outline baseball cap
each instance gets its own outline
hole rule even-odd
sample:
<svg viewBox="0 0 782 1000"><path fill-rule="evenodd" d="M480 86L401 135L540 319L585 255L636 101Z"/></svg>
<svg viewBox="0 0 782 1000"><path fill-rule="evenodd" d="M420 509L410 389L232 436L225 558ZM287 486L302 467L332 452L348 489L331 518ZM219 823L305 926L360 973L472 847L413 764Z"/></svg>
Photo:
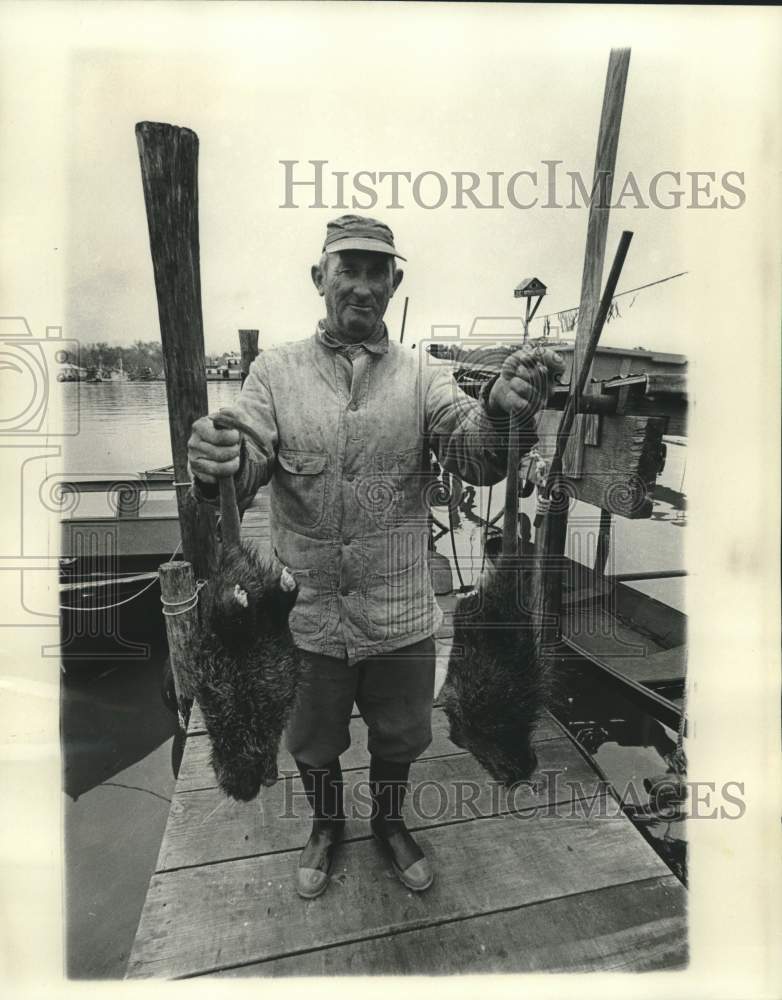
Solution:
<svg viewBox="0 0 782 1000"><path fill-rule="evenodd" d="M388 226L374 218L348 214L331 221L327 225L323 251L327 253L349 250L373 251L392 255L402 260L407 260L395 250L393 233Z"/></svg>

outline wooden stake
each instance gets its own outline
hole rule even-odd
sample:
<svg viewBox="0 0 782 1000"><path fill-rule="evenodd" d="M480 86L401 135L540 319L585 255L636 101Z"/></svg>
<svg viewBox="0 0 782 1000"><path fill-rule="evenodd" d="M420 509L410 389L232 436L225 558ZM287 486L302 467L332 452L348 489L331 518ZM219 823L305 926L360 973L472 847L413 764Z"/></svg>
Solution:
<svg viewBox="0 0 782 1000"><path fill-rule="evenodd" d="M507 455L507 467L503 525L502 548L503 556L516 556L518 552L518 517L520 442L518 430L518 418L512 414L510 421Z"/></svg>
<svg viewBox="0 0 782 1000"><path fill-rule="evenodd" d="M198 207L197 169L198 138L191 130L161 123L141 122L136 128L157 298L166 383L170 433L175 482L185 483L188 479L187 444L193 421L208 412L199 266ZM197 504L184 486L177 487L177 501L184 556L199 577L208 576L215 563L215 513L209 506Z"/></svg>
<svg viewBox="0 0 782 1000"><path fill-rule="evenodd" d="M195 679L191 667L190 654L192 641L198 627L199 615L193 568L189 562L164 562L159 568L159 576L170 659L180 717L180 725L186 730L189 708L195 695Z"/></svg>
<svg viewBox="0 0 782 1000"><path fill-rule="evenodd" d="M400 336L400 345L402 344L404 336L409 298L406 295L404 303L403 313Z"/></svg>
<svg viewBox="0 0 782 1000"><path fill-rule="evenodd" d="M575 412L576 394L580 395L579 384L583 387L589 374L583 364L594 329L594 323L600 297L613 180L630 55L630 49L613 49L610 54L597 145L592 195L588 223L577 331L571 380L571 419L575 424L559 460L568 476L579 476L583 443L583 416ZM538 640L542 647L549 646L559 635L563 564L567 530L567 512L566 497L560 494L558 500L562 510L549 510L536 536L536 557L532 590L533 609Z"/></svg>
<svg viewBox="0 0 782 1000"><path fill-rule="evenodd" d="M241 384L243 385L249 371L250 366L259 353L258 346L259 331L256 329L239 329L241 359Z"/></svg>
<svg viewBox="0 0 782 1000"><path fill-rule="evenodd" d="M586 345L593 327L601 290L611 198L624 98L630 58L630 49L614 49L610 52L598 137L588 223L571 381L577 382L582 367ZM578 415L564 459L564 469L570 478L579 478L582 472L584 421L598 419Z"/></svg>
<svg viewBox="0 0 782 1000"><path fill-rule="evenodd" d="M602 298L598 308L594 326L588 337L583 355L584 361L579 378L571 382L570 393L558 430L556 447L543 493L552 502L552 507L545 515L536 540L536 559L532 588L538 640L545 647L558 638L562 593L562 576L568 516L568 494L562 488L563 457L580 407L588 369L592 362L633 234L626 230L622 235Z"/></svg>

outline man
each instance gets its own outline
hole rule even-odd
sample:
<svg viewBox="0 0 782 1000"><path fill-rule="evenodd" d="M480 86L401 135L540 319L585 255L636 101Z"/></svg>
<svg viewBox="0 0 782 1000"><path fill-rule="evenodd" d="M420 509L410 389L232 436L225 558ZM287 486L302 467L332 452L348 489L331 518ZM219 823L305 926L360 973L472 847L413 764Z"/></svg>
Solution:
<svg viewBox="0 0 782 1000"><path fill-rule="evenodd" d="M239 505L246 506L259 487L271 482L271 530L275 556L294 573L300 593L289 622L305 664L298 697L286 734L287 745L297 764L313 815L312 832L299 860L297 891L308 899L325 891L334 852L344 832L340 756L350 744L349 723L354 701L368 727L372 829L401 881L410 889L423 892L433 881L431 864L407 829L401 815L410 765L430 744L435 665L434 633L440 621L428 571L430 470L430 447L444 468L475 485L492 485L505 477L509 413L519 414L523 455L535 441L533 416L544 402L547 371L562 371L562 361L550 350L515 352L478 403L458 389L449 371L390 341L382 316L403 277L391 229L374 219L347 214L328 224L321 260L310 273L327 311L312 337L262 352L254 362L234 411L258 431L269 458L236 431L216 429L208 416L195 422L188 450L196 497L214 499L218 476L235 475Z"/></svg>

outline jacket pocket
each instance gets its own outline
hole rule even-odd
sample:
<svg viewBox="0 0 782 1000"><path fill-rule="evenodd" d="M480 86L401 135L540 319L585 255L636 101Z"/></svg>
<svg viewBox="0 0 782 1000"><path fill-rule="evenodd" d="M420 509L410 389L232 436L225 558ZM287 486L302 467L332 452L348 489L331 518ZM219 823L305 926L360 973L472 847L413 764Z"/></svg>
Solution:
<svg viewBox="0 0 782 1000"><path fill-rule="evenodd" d="M274 495L276 514L294 529L318 527L323 521L327 488L327 477L326 470L328 458L326 453L280 449L277 456L274 484Z"/></svg>
<svg viewBox="0 0 782 1000"><path fill-rule="evenodd" d="M395 452L380 452L373 457L370 473L366 477L364 485L364 506L377 527L386 528L401 524L412 515L423 510L422 494L430 477L422 473L420 466L422 450L421 445L401 451Z"/></svg>
<svg viewBox="0 0 782 1000"><path fill-rule="evenodd" d="M405 565L393 562L368 575L366 590L366 615L371 625L382 631L384 638L414 633L421 630L428 616L432 614L432 594L429 579L428 561L424 553L420 553Z"/></svg>

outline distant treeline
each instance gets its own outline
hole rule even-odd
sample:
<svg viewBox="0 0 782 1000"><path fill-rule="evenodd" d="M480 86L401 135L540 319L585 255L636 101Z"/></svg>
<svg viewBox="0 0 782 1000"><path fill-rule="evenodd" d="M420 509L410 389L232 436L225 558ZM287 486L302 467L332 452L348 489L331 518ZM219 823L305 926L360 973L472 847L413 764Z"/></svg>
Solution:
<svg viewBox="0 0 782 1000"><path fill-rule="evenodd" d="M100 368L110 370L119 368L121 358L124 370L129 373L147 368L151 369L154 376L163 372L162 348L159 341L145 342L137 339L132 346L109 345L105 342L98 342L81 344L77 356L70 352L66 361L84 368Z"/></svg>

